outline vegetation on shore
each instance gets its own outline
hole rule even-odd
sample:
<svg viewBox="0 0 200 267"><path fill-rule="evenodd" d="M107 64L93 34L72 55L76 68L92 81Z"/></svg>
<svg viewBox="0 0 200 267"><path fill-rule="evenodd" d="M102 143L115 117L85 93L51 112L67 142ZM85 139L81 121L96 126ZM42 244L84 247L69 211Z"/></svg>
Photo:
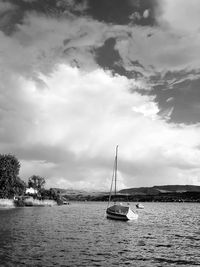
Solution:
<svg viewBox="0 0 200 267"><path fill-rule="evenodd" d="M20 163L16 157L12 155L8 154L4 155L0 154L0 198L13 198L14 194L18 194L20 195L24 193L26 187L26 183L22 180L20 179L19 174L20 167Z"/></svg>
<svg viewBox="0 0 200 267"><path fill-rule="evenodd" d="M200 186L186 185L167 185L163 186L144 187L138 188L131 188L120 190L114 198L116 201L127 202L167 202L200 202ZM62 190L61 192L63 196L72 201L108 201L109 197L109 192L91 192L72 190Z"/></svg>
<svg viewBox="0 0 200 267"><path fill-rule="evenodd" d="M200 203L200 193L198 192L184 192L182 193L161 193L158 195L124 195L120 194L115 197L114 199L115 201L124 202L196 202ZM108 201L109 197L108 193L99 195L100 194L94 195L90 195L89 193L87 194L82 194L72 195L64 194L63 196L66 198L70 201Z"/></svg>
<svg viewBox="0 0 200 267"><path fill-rule="evenodd" d="M38 199L45 200L54 200L58 202L59 204L60 199L60 195L58 190L51 189L47 190L44 188L45 182L45 178L37 175L33 175L28 179L28 183L26 185L26 182L22 180L19 176L20 167L20 163L18 159L13 155L9 154L0 154L0 199L13 199L15 195L16 196L22 196L25 194L27 186L29 188L37 189L37 193L35 197Z"/></svg>
<svg viewBox="0 0 200 267"><path fill-rule="evenodd" d="M101 192L88 192L72 190L65 190L56 188L52 188L48 190L44 189L45 182L45 178L37 175L32 175L28 180L27 184L19 177L20 163L18 159L14 155L8 154L0 154L0 199L13 199L14 196L23 196L25 193L27 187L37 190L36 198L43 200L55 200L58 204L62 202L62 198L64 198L73 201L108 201L109 193L107 192L99 193ZM124 189L120 191L115 199L119 201L152 202L200 202L200 186L184 185L168 185L164 186L158 186L148 187L134 188Z"/></svg>

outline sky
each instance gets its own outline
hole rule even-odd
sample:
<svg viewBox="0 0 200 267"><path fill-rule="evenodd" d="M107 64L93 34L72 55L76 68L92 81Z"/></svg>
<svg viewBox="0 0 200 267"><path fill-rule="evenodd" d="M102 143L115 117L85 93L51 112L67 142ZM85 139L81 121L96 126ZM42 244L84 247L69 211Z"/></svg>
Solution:
<svg viewBox="0 0 200 267"><path fill-rule="evenodd" d="M200 15L200 0L19 0L0 0L0 154L14 154L21 162L20 177L25 180L34 175L45 176L47 188L53 187L88 190L109 190L111 179L116 145L119 145L118 164L118 189L136 187L172 184L183 184L200 185Z"/></svg>

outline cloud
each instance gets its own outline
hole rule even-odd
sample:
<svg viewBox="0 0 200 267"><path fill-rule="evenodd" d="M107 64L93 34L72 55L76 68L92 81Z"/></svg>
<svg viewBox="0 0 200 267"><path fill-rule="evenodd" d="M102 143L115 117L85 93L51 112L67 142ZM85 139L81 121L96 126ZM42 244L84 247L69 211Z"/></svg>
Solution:
<svg viewBox="0 0 200 267"><path fill-rule="evenodd" d="M136 20L140 20L141 18L141 16L139 12L136 12L132 13L129 17L129 19L133 21L134 22Z"/></svg>
<svg viewBox="0 0 200 267"><path fill-rule="evenodd" d="M150 13L150 12L147 8L143 13L143 17L146 18L148 18Z"/></svg>
<svg viewBox="0 0 200 267"><path fill-rule="evenodd" d="M34 73L38 71L50 71L55 64L67 61L73 65L90 69L96 68L95 53L95 49L102 46L107 39L112 38L116 39L115 49L117 49L121 58L121 63L126 70L131 71L138 71L147 77L158 72L190 70L200 68L199 53L199 43L200 39L199 28L199 20L198 11L199 5L196 0L192 0L191 4L187 3L183 3L179 0L175 3L170 0L161 0L154 8L158 25L153 27L145 26L137 26L132 24L120 26L116 24L107 24L88 17L77 16L69 12L77 9L76 1L63 1L56 2L58 6L66 7L67 13L60 16L48 16L48 14L38 14L30 10L24 14L23 21L16 25L16 31L10 38L0 35L3 42L1 50L6 50L5 47L8 43L7 51L3 58L4 64L10 63L16 70ZM146 19L149 15L150 9L144 9L143 16ZM83 11L89 7L87 1L83 1ZM140 66L135 66L135 61L139 62ZM29 61L21 60L28 57ZM181 10L176 17L177 10ZM190 14L185 15L188 9ZM4 6L8 6L3 2Z"/></svg>
<svg viewBox="0 0 200 267"><path fill-rule="evenodd" d="M145 116L153 118L151 119L156 119L157 117L157 115L159 111L159 109L156 103L154 102L148 102L144 104L139 106L140 107L133 107L133 111L135 111L135 112L143 114Z"/></svg>
<svg viewBox="0 0 200 267"><path fill-rule="evenodd" d="M199 44L200 40L200 34L190 35L180 36L180 35L164 29L158 28L153 29L149 27L142 28L140 27L134 27L132 30L132 37L120 39L117 40L116 48L119 52L120 55L123 61L124 67L129 70L134 70L136 69L132 62L136 60L143 66L139 68L140 72L146 76L153 75L157 72L165 73L170 70L171 71L191 70L193 69L200 68L200 64L199 57L197 56L200 52ZM151 31L151 37L148 38L148 35ZM191 43L190 39L193 39L193 42Z"/></svg>
<svg viewBox="0 0 200 267"><path fill-rule="evenodd" d="M0 112L1 120L0 136L2 153L12 152L19 158L22 164L20 175L25 179L36 173L47 178L47 187L59 186L64 188L69 187L108 190L110 182L115 146L119 143L119 188L130 186L140 186L171 183L186 183L189 176L191 182L196 180L196 171L199 167L199 125L187 126L183 125L169 124L158 115L159 110L155 101L154 97L140 94L136 89L135 81L122 76L114 76L109 72L98 69L91 71L83 71L65 64L61 64L50 75L40 74L40 78L46 86L44 87L30 79L13 75L12 79L4 79L1 88L1 108Z"/></svg>
<svg viewBox="0 0 200 267"><path fill-rule="evenodd" d="M157 24L153 26L141 26L132 24L124 26L124 28L129 34L121 38L116 38L116 43L115 47L121 56L122 63L126 70L131 71L137 70L145 76L150 76L159 73L176 72L180 72L184 70L186 74L193 70L199 70L200 66L199 53L200 55L199 41L200 43L199 13L200 5L198 0L187 1L183 3L181 0L176 1L170 0L163 0L161 1L157 1L157 5L154 6L155 19ZM137 12L132 14L131 19L141 19ZM143 14L143 17L147 17L150 11L146 9ZM132 63L137 61L142 65L137 67Z"/></svg>
<svg viewBox="0 0 200 267"><path fill-rule="evenodd" d="M94 59L93 48L100 45L104 42L105 38L104 33L107 27L100 23L84 18L67 18L59 20L55 18L38 15L34 13L30 13L26 15L22 24L17 25L17 29L11 36L7 36L0 31L0 37L1 41L0 46L2 66L5 68L26 76L37 77L37 72L42 72L47 73L51 72L56 64L67 61L73 65L75 61L76 63L83 68L93 69L97 65Z"/></svg>
<svg viewBox="0 0 200 267"><path fill-rule="evenodd" d="M37 1L39 0L22 0L23 2L28 3L32 3Z"/></svg>
<svg viewBox="0 0 200 267"><path fill-rule="evenodd" d="M25 180L33 174L41 175L47 178L47 186L84 188L108 190L110 183L115 146L119 143L119 187L138 186L144 186L157 184L184 183L199 183L198 176L200 161L199 153L200 142L199 138L200 130L200 124L188 125L169 123L169 119L174 111L172 106L161 111L155 95L150 95L151 86L166 78L169 69L172 74L168 80L178 85L180 80L173 77L173 71L181 75L180 79L184 81L184 72L188 77L193 78L196 72L192 70L199 67L199 35L194 32L186 33L166 21L170 16L166 13L170 6L161 13L157 13L158 23L157 27L126 25L121 26L108 24L85 17L80 17L67 13L60 18L38 14L32 12L26 13L23 21L16 26L16 31L8 36L0 32L0 58L1 62L0 75L1 79L0 90L0 143L2 153L14 153L20 160L22 165L20 174ZM110 71L103 70L96 62L96 49L104 45L105 41L110 38L116 40L114 49L118 50L121 59L120 63L130 72L136 70L142 73L141 80L130 79L125 76L115 75ZM154 73L159 76L160 80L148 80ZM75 1L64 1L69 5L73 6ZM175 102L175 95L173 102L168 95L168 103ZM88 8L86 3L81 12Z"/></svg>
<svg viewBox="0 0 200 267"><path fill-rule="evenodd" d="M3 1L1 0L0 3L0 12L1 14L8 11L13 10L17 7L15 5L8 2Z"/></svg>
<svg viewBox="0 0 200 267"><path fill-rule="evenodd" d="M173 112L174 111L174 107L170 107L172 108L168 108L160 112L159 115L166 120L170 120Z"/></svg>
<svg viewBox="0 0 200 267"><path fill-rule="evenodd" d="M27 12L24 16L22 23L15 25L16 30L10 35L6 35L2 32L0 32L0 37L1 41L0 46L2 67L3 66L17 73L34 78L37 78L39 72L42 72L46 74L54 70L54 67L58 64L67 62L73 66L79 67L83 69L92 70L97 68L95 49L102 46L106 40L114 36L120 38L127 36L127 27L111 25L96 21L86 17L78 17L71 14L67 14L59 19L56 17L48 16L45 14L38 14L34 12Z"/></svg>
<svg viewBox="0 0 200 267"><path fill-rule="evenodd" d="M200 21L199 15L200 9L200 4L198 0L185 1L177 0L176 1L170 0L164 0L160 1L161 6L158 8L162 11L158 13L157 21L158 20L161 25L171 28L174 31L185 34L189 33L198 33L200 29L199 27Z"/></svg>
<svg viewBox="0 0 200 267"><path fill-rule="evenodd" d="M4 52L1 57L2 63L26 75L37 76L37 72L50 72L55 65L64 62L68 62L72 65L87 69L93 69L97 67L95 49L103 46L105 41L110 38L116 38L116 43L115 48L119 53L123 67L129 71L138 71L147 77L157 72L178 71L185 69L189 70L199 68L200 64L198 55L199 51L200 34L192 33L185 34L181 33L174 28L164 27L161 20L164 16L164 14L157 16L160 23L159 27L155 27L127 25L120 26L103 23L87 17L78 17L68 13L59 18L50 16L43 14L39 15L33 12L25 13L23 21L16 26L16 30L10 37L6 36L1 33L1 40L0 49ZM139 63L137 66L133 63L137 61ZM148 10L144 10L145 13L147 16ZM64 1L66 5L71 4ZM191 37L193 40L192 44L190 41Z"/></svg>
<svg viewBox="0 0 200 267"><path fill-rule="evenodd" d="M56 7L61 7L74 12L75 11L82 12L88 9L88 1L86 0L84 0L80 2L78 2L74 0L58 0L56 4L58 6Z"/></svg>

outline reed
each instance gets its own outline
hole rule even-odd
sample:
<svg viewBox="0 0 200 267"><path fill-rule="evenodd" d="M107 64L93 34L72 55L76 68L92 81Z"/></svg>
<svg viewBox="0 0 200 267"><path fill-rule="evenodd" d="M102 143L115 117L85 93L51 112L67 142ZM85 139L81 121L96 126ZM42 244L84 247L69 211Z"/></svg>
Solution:
<svg viewBox="0 0 200 267"><path fill-rule="evenodd" d="M14 201L11 199L0 199L0 208L5 207L14 207Z"/></svg>

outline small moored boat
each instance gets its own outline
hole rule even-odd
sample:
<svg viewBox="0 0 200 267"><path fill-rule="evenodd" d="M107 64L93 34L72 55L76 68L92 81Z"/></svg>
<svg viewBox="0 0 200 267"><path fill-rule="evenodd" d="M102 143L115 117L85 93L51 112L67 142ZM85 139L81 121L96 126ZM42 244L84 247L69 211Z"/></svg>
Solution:
<svg viewBox="0 0 200 267"><path fill-rule="evenodd" d="M141 203L137 203L136 206L136 208L140 209L144 209L144 207Z"/></svg>

